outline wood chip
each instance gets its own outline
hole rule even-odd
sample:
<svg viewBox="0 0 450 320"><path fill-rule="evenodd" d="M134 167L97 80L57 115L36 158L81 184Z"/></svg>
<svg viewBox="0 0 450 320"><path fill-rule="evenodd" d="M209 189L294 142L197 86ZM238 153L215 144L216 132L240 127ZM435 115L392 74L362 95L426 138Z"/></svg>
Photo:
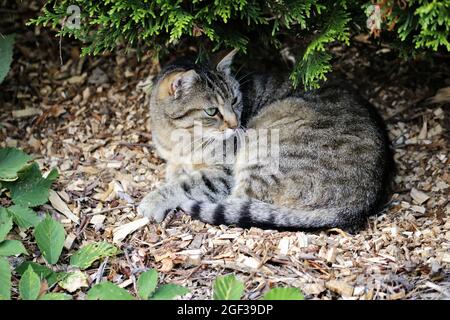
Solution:
<svg viewBox="0 0 450 320"><path fill-rule="evenodd" d="M242 265L251 269L257 269L261 266L261 262L258 260L252 257L250 257L243 255L239 255L238 259L237 257L237 262Z"/></svg>
<svg viewBox="0 0 450 320"><path fill-rule="evenodd" d="M430 198L427 194L421 191L414 188L412 188L410 194L413 199L416 203L420 205L426 201Z"/></svg>
<svg viewBox="0 0 450 320"><path fill-rule="evenodd" d="M328 263L329 262L334 263L336 260L337 252L337 248L335 247L333 247L329 249L326 255L326 259Z"/></svg>
<svg viewBox="0 0 450 320"><path fill-rule="evenodd" d="M105 215L97 214L98 215L93 215L90 221L91 224L95 225L99 225L103 224L104 220L105 222L106 217Z"/></svg>
<svg viewBox="0 0 450 320"><path fill-rule="evenodd" d="M79 224L79 218L74 214L72 212L67 205L54 190L49 190L49 200L51 204L54 208L76 224Z"/></svg>
<svg viewBox="0 0 450 320"><path fill-rule="evenodd" d="M113 242L116 243L120 243L126 236L135 231L143 227L149 223L149 219L145 217L140 219L139 219L129 223L122 225L118 227L113 230Z"/></svg>
<svg viewBox="0 0 450 320"><path fill-rule="evenodd" d="M174 266L173 260L170 258L165 258L161 260L162 266L159 270L160 271L166 273L171 271Z"/></svg>
<svg viewBox="0 0 450 320"><path fill-rule="evenodd" d="M42 110L38 108L30 107L27 108L19 110L17 110L12 111L13 118L21 118L33 116L38 115L42 113Z"/></svg>
<svg viewBox="0 0 450 320"><path fill-rule="evenodd" d="M323 284L317 283L309 283L304 285L301 288L304 293L308 295L318 295L327 289L325 287Z"/></svg>
<svg viewBox="0 0 450 320"><path fill-rule="evenodd" d="M72 247L73 243L76 238L76 235L73 233L69 233L66 238L64 243L64 247L68 250L70 250Z"/></svg>
<svg viewBox="0 0 450 320"><path fill-rule="evenodd" d="M353 295L353 290L354 290L353 286L350 285L343 281L335 280L331 280L327 282L326 281L325 287L343 296L349 297Z"/></svg>
<svg viewBox="0 0 450 320"><path fill-rule="evenodd" d="M124 281L118 285L121 288L125 288L132 284L133 284L133 279L128 279Z"/></svg>
<svg viewBox="0 0 450 320"><path fill-rule="evenodd" d="M396 293L392 293L394 294L389 295L389 299L392 300L398 300L404 298L406 295L404 290L402 290Z"/></svg>
<svg viewBox="0 0 450 320"><path fill-rule="evenodd" d="M423 140L427 138L427 122L426 119L423 123L423 125L421 131L419 132L418 139Z"/></svg>
<svg viewBox="0 0 450 320"><path fill-rule="evenodd" d="M289 237L285 237L280 240L278 247L279 250L281 255L287 255L289 251L290 238Z"/></svg>

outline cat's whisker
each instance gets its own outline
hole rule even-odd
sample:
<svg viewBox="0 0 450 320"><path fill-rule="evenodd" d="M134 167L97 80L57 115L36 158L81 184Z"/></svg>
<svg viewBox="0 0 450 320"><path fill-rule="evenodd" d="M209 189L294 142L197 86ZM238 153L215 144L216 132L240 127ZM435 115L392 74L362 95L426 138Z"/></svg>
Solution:
<svg viewBox="0 0 450 320"><path fill-rule="evenodd" d="M213 140L215 139L211 138L207 138L206 140L201 143L198 147L194 149L193 153L194 153L200 150L201 149L205 149L208 144Z"/></svg>
<svg viewBox="0 0 450 320"><path fill-rule="evenodd" d="M240 86L242 87L243 86L253 80L250 78L242 82L240 82Z"/></svg>
<svg viewBox="0 0 450 320"><path fill-rule="evenodd" d="M191 142L191 146L193 146L199 141L205 138L202 136L199 138L198 138Z"/></svg>
<svg viewBox="0 0 450 320"><path fill-rule="evenodd" d="M245 75L238 79L237 80L240 84L242 80L254 74L256 72L250 72L246 74Z"/></svg>
<svg viewBox="0 0 450 320"><path fill-rule="evenodd" d="M236 79L237 77L238 76L240 71L242 70L245 65L246 64L242 64L236 72L234 76Z"/></svg>

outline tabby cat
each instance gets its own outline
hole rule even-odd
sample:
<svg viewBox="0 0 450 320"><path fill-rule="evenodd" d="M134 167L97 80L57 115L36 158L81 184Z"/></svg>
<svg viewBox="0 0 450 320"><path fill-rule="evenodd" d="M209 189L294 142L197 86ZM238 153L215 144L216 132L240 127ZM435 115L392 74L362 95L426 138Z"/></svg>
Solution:
<svg viewBox="0 0 450 320"><path fill-rule="evenodd" d="M330 81L318 90L307 91L293 88L286 76L256 75L241 85L231 73L230 68L235 50L223 58L214 68L186 61L175 63L165 68L155 80L150 99L152 137L157 150L167 163L165 184L144 197L137 211L157 222L161 222L170 211L178 209L206 223L275 229L308 230L338 227L350 231L360 229L369 215L378 212L384 203L390 175L390 150L383 122L373 108L345 88L340 80ZM230 164L206 160L195 161L180 150L180 144L173 141L173 133L180 131L192 135L196 124L200 124L209 145L231 140L235 142L232 148L224 147L223 152L234 155ZM243 153L254 152L257 144L248 143L244 149L249 130L267 129L277 132L278 153L261 156L257 162L249 162ZM205 151L204 142L192 152ZM265 170L275 162L278 170Z"/></svg>

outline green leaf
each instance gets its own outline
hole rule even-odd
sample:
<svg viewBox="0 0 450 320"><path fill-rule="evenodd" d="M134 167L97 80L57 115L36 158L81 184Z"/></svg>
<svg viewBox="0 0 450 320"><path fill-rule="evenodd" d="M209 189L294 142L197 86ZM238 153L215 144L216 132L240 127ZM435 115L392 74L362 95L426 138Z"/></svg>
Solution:
<svg viewBox="0 0 450 320"><path fill-rule="evenodd" d="M72 272L69 272L65 274L64 278L63 278L58 282L59 286L68 291L72 293L78 290L83 287L88 287L88 279L85 273L84 273L80 271L76 271Z"/></svg>
<svg viewBox="0 0 450 320"><path fill-rule="evenodd" d="M21 150L14 148L0 148L0 180L5 181L13 181L18 178L17 174L28 162L32 160L32 157L28 155ZM1 36L0 34L0 48L1 46ZM0 72L0 83L1 81L1 70ZM0 61L2 58L0 53L0 55Z"/></svg>
<svg viewBox="0 0 450 320"><path fill-rule="evenodd" d="M95 243L91 243L83 247L79 250L73 255L71 256L70 261L70 265L78 267L83 270L91 266L93 262L99 259L117 254L119 250L113 245L106 242L99 242Z"/></svg>
<svg viewBox="0 0 450 320"><path fill-rule="evenodd" d="M26 228L35 227L41 220L39 217L31 208L25 207L18 205L14 205L12 206L7 208L7 211L11 214L14 221L18 226L22 228Z"/></svg>
<svg viewBox="0 0 450 320"><path fill-rule="evenodd" d="M54 220L49 216L48 216L43 220L36 226L34 234L37 243L43 255L47 262L51 264L55 264L58 260L63 248L65 237L65 232L63 226L58 222Z"/></svg>
<svg viewBox="0 0 450 320"><path fill-rule="evenodd" d="M11 296L11 270L7 259L3 257L0 257L0 300L10 300Z"/></svg>
<svg viewBox="0 0 450 320"><path fill-rule="evenodd" d="M29 267L31 267L35 273L39 276L41 280L46 280L49 287L56 283L61 276L60 273L55 272L49 268L47 267L34 262L29 261L25 261L14 270L20 275L23 275Z"/></svg>
<svg viewBox="0 0 450 320"><path fill-rule="evenodd" d="M72 296L69 295L64 293L48 293L39 298L39 300L72 300Z"/></svg>
<svg viewBox="0 0 450 320"><path fill-rule="evenodd" d="M35 300L39 297L40 289L41 285L39 277L33 270L32 267L28 267L27 271L24 273L19 282L19 289L20 297L24 300Z"/></svg>
<svg viewBox="0 0 450 320"><path fill-rule="evenodd" d="M13 47L15 35L13 34L5 36L4 37L1 33L0 36L0 83L3 81L10 69L13 53ZM0 169L1 167L1 162L0 164ZM1 178L1 173L0 176Z"/></svg>
<svg viewBox="0 0 450 320"><path fill-rule="evenodd" d="M154 292L156 288L158 280L158 273L156 270L152 269L141 274L137 282L137 286L138 294L140 298L145 300L149 298Z"/></svg>
<svg viewBox="0 0 450 320"><path fill-rule="evenodd" d="M114 284L110 282L104 282L94 286L88 291L87 298L89 300L134 300L133 296L126 291L125 289L121 288Z"/></svg>
<svg viewBox="0 0 450 320"><path fill-rule="evenodd" d="M0 242L2 242L6 237L13 226L12 219L5 208L1 207L0 208Z"/></svg>
<svg viewBox="0 0 450 320"><path fill-rule="evenodd" d="M151 300L171 300L175 298L176 297L184 295L188 293L190 291L186 288L178 285L172 284L166 284L159 287L154 294L150 299Z"/></svg>
<svg viewBox="0 0 450 320"><path fill-rule="evenodd" d="M217 277L214 283L213 288L213 296L214 300L240 300L243 294L244 290L244 284L235 277L235 276L231 274L229 275Z"/></svg>
<svg viewBox="0 0 450 320"><path fill-rule="evenodd" d="M265 293L263 300L304 300L304 296L298 288L274 288Z"/></svg>
<svg viewBox="0 0 450 320"><path fill-rule="evenodd" d="M0 243L0 256L9 256L23 254L28 254L28 253L23 245L20 241L16 240L4 240L4 241Z"/></svg>
<svg viewBox="0 0 450 320"><path fill-rule="evenodd" d="M15 204L27 207L32 207L45 204L48 200L49 194L49 189L58 176L56 169L53 169L45 179L43 177L37 163L34 163L18 172L18 180L11 182L3 182L3 185L11 191L11 197Z"/></svg>

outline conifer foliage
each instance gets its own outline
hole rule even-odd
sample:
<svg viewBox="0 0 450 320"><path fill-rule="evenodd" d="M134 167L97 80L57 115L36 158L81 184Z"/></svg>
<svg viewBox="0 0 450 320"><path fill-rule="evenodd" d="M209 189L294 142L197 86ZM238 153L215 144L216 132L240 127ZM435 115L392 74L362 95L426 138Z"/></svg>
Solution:
<svg viewBox="0 0 450 320"><path fill-rule="evenodd" d="M302 84L307 88L317 87L331 69L331 55L327 49L329 43L338 42L348 44L353 33L370 32L374 38L387 35L392 45L411 56L422 51L450 50L449 36L450 32L450 0L374 0L370 1L346 0L264 0L107 0L101 1L79 0L47 1L38 18L31 23L57 28L59 36L71 36L84 42L83 54L95 54L112 50L121 43L129 48L144 48L154 50L155 54L163 54L189 41L194 41L200 53L209 53L217 49L238 48L245 52L253 48L264 49L281 49L288 43L293 44L296 61L291 77L295 85Z"/></svg>

